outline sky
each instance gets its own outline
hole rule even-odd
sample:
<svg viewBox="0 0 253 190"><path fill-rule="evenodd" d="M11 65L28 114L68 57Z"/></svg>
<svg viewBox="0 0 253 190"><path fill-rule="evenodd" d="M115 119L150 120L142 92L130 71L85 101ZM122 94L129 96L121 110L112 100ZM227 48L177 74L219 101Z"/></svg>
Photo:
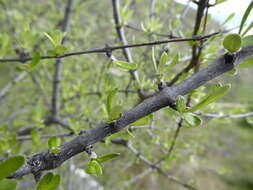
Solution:
<svg viewBox="0 0 253 190"><path fill-rule="evenodd" d="M214 7L211 7L209 11L213 18L220 23L223 23L226 19L231 13L235 13L235 15L233 19L225 25L228 29L236 27L240 25L240 23L245 11L252 0L227 0L227 1L218 5ZM249 23L253 21L253 11L251 11L251 13L249 17L248 18L247 23ZM186 5L189 0L175 0L178 2ZM191 7L196 8L196 6L194 3L190 3ZM253 30L251 30L251 31L246 34L253 34ZM210 0L211 3L216 0ZM238 32L238 28L237 31L233 31L236 32Z"/></svg>

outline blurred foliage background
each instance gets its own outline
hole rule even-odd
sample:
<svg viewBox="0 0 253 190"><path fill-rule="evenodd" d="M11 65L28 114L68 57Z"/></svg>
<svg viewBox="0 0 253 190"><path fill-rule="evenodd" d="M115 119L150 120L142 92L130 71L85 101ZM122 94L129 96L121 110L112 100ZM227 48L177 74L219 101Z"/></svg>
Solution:
<svg viewBox="0 0 253 190"><path fill-rule="evenodd" d="M174 150L171 156L162 165L171 175L200 189L213 190L248 190L253 189L253 127L253 117L237 119L226 118L214 119L204 119L201 126L190 128L183 125ZM55 59L42 60L33 72L28 72L23 79L14 84L6 96L0 100L0 132L1 136L0 147L1 159L17 154L23 154L27 156L47 150L47 139L38 138L38 135L49 134L58 134L66 131L58 125L45 126L44 122L50 113L50 106ZM70 57L63 59L61 90L61 104L60 115L70 123L71 128L76 131L93 128L99 123L107 118L104 107L109 91L115 88L123 91L128 84L130 79L129 72L114 66L107 68L108 58L103 54L90 54ZM0 57L17 57L17 49L32 54L39 51L44 55L48 50L52 49L52 45L42 32L51 33L60 28L67 0L25 0L0 0L0 7ZM103 163L104 174L97 177L90 176L83 171L88 161L86 154L79 154L54 171L62 176L62 181L59 189L129 189L133 190L160 189L185 189L160 175L155 171L131 182L130 180L147 170L148 166L139 161L137 157L125 147L108 143L97 143L94 148L99 156L108 153L121 153L120 157L109 162ZM124 24L140 28L140 32L124 26L129 44L161 39L165 38L153 33L171 34L182 37L191 37L195 20L196 11L190 7L186 12L185 6L178 4L172 0L158 0L153 13L156 17L151 17L150 1L144 0L127 0L121 2L121 16ZM75 0L69 28L65 45L68 52L104 47L105 44L120 45L116 32L113 18L111 0ZM129 128L131 135L125 130L121 131L119 136L126 139L130 139L135 148L151 161L156 162L164 155L164 151L170 147L179 117L169 107L154 113L152 122L144 128ZM232 83L232 89L224 98L202 110L203 113L238 114L252 111L252 85L253 79L251 74L252 68L238 70L237 75L226 74L212 82ZM145 89L156 89L155 72L152 61L151 47L131 48L134 61L140 65L138 69L140 78ZM177 53L181 62L171 71L166 73L165 80L171 79L188 64L191 53L191 44L186 42L155 46L155 55L158 61L163 51L167 51L171 61ZM221 45L222 33L214 38L207 41L201 57L202 68L224 52ZM21 74L16 69L21 63L7 63L0 63L0 91L16 77ZM138 104L139 100L137 93L117 93L115 102L121 102L125 111ZM225 27L217 23L209 15L208 19L206 34L221 30ZM19 183L18 189L34 189L35 183L30 175L25 177ZM25 129L32 131L33 139L28 141L20 141L16 139ZM197 102L199 96L209 88L210 83L199 90L192 103ZM125 60L120 50L112 54L119 60ZM129 90L136 92L136 85L131 83ZM68 141L74 137L63 137L63 143Z"/></svg>

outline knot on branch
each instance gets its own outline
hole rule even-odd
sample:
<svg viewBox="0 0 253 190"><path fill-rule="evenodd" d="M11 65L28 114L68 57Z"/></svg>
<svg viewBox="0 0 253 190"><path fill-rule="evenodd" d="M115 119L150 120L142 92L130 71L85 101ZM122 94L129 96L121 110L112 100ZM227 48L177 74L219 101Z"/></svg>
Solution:
<svg viewBox="0 0 253 190"><path fill-rule="evenodd" d="M106 44L104 49L105 49L106 56L109 58L111 58L112 54L112 48L108 45L110 44Z"/></svg>
<svg viewBox="0 0 253 190"><path fill-rule="evenodd" d="M234 63L236 58L236 54L235 53L231 53L229 52L225 54L224 55L225 63L228 64L233 64Z"/></svg>
<svg viewBox="0 0 253 190"><path fill-rule="evenodd" d="M27 164L31 166L31 172L35 175L40 172L43 164L43 161L41 155L36 155L28 159Z"/></svg>

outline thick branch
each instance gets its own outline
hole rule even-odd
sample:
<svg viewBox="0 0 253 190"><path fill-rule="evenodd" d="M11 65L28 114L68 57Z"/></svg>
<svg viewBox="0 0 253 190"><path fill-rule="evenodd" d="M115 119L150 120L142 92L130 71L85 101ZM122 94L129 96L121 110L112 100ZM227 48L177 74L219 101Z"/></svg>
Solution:
<svg viewBox="0 0 253 190"><path fill-rule="evenodd" d="M120 119L112 123L102 123L95 128L82 133L81 133L71 141L65 145L61 146L61 151L59 154L55 155L47 151L33 156L28 159L24 167L20 169L8 178L15 178L23 176L28 174L32 172L39 172L56 168L60 166L63 162L69 159L79 153L83 152L88 145L92 145L110 135L119 131L135 121L149 114L167 106L173 106L178 95L185 95L209 81L220 75L233 69L237 65L248 57L253 56L253 46L248 46L250 47L245 47L239 52L235 55L235 59L234 63L230 63L225 60L224 56L222 56L217 59L207 67L202 69L194 75L183 81L179 84L175 86L171 87L167 87L162 90L152 97L143 101L143 102L138 105L130 110L123 113Z"/></svg>

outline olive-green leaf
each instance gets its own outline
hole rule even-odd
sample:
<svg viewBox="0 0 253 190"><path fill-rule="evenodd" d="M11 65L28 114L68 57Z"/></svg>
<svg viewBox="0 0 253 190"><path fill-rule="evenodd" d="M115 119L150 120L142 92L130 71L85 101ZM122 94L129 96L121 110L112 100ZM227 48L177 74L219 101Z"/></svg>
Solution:
<svg viewBox="0 0 253 190"><path fill-rule="evenodd" d="M123 69L132 70L138 69L137 68L138 65L136 63L124 62L126 61L113 60L113 64L114 63L118 66Z"/></svg>
<svg viewBox="0 0 253 190"><path fill-rule="evenodd" d="M153 114L150 114L138 120L131 124L131 125L136 126L148 125L152 119L153 118Z"/></svg>
<svg viewBox="0 0 253 190"><path fill-rule="evenodd" d="M35 52L32 58L32 60L30 64L30 69L34 69L32 68L36 67L40 60L41 56L39 52Z"/></svg>
<svg viewBox="0 0 253 190"><path fill-rule="evenodd" d="M23 156L19 155L17 156L15 156L11 157L4 161L0 163L0 180L4 179L5 177L9 176L17 170L24 164L25 160L25 158Z"/></svg>
<svg viewBox="0 0 253 190"><path fill-rule="evenodd" d="M57 45L53 38L48 34L49 33L44 32L44 35L49 39L51 43L55 46Z"/></svg>
<svg viewBox="0 0 253 190"><path fill-rule="evenodd" d="M109 154L96 158L96 160L100 163L105 162L114 158L118 157L120 154L118 153L111 153L113 154Z"/></svg>
<svg viewBox="0 0 253 190"><path fill-rule="evenodd" d="M203 98L199 103L187 110L187 112L194 112L204 107L217 100L223 96L230 90L231 86L230 84L222 86L218 85L214 85L211 89L209 93L204 97Z"/></svg>
<svg viewBox="0 0 253 190"><path fill-rule="evenodd" d="M117 105L113 106L109 114L109 122L114 121L112 120L116 120L120 118L121 114L123 111L123 107L120 105Z"/></svg>
<svg viewBox="0 0 253 190"><path fill-rule="evenodd" d="M242 46L248 46L253 45L253 35L249 35L243 38L242 39Z"/></svg>
<svg viewBox="0 0 253 190"><path fill-rule="evenodd" d="M113 103L114 98L118 90L116 87L115 89L114 89L111 91L109 93L107 97L106 108L108 115L110 114Z"/></svg>
<svg viewBox="0 0 253 190"><path fill-rule="evenodd" d="M54 149L60 146L61 144L61 139L59 137L54 136L50 137L50 139L48 141L48 146L50 149Z"/></svg>
<svg viewBox="0 0 253 190"><path fill-rule="evenodd" d="M196 115L192 113L184 113L183 116L184 119L187 124L191 127L197 126L201 125L201 121L202 122L200 118Z"/></svg>
<svg viewBox="0 0 253 190"><path fill-rule="evenodd" d="M55 52L57 56L61 56L65 54L64 53L68 50L67 49L65 46L61 45L57 45L55 48Z"/></svg>
<svg viewBox="0 0 253 190"><path fill-rule="evenodd" d="M98 161L97 161L93 159L91 160L90 160L85 170L86 172L86 173L97 176L97 175L101 175L103 172L102 168Z"/></svg>
<svg viewBox="0 0 253 190"><path fill-rule="evenodd" d="M160 73L161 72L163 68L166 63L167 59L168 56L166 52L163 52L163 53L160 59L159 65L158 69Z"/></svg>
<svg viewBox="0 0 253 190"><path fill-rule="evenodd" d="M8 179L4 179L0 181L0 190L16 190L17 185L17 181L15 180Z"/></svg>
<svg viewBox="0 0 253 190"><path fill-rule="evenodd" d="M241 39L240 35L236 34L228 34L223 40L223 45L225 49L232 53L238 51L241 47L242 43L242 39Z"/></svg>
<svg viewBox="0 0 253 190"><path fill-rule="evenodd" d="M242 36L247 35L245 34L253 28L253 21L252 21L247 28L243 33Z"/></svg>
<svg viewBox="0 0 253 190"><path fill-rule="evenodd" d="M224 25L232 19L235 15L235 13L231 13L222 24L223 25Z"/></svg>
<svg viewBox="0 0 253 190"><path fill-rule="evenodd" d="M176 106L177 110L179 113L183 113L185 111L186 105L186 101L184 97L183 96L179 96L176 101Z"/></svg>
<svg viewBox="0 0 253 190"><path fill-rule="evenodd" d="M58 185L59 187L60 182L61 178L60 180L60 175L54 175L54 174L50 172L51 173L49 173L44 176L43 177L39 182L37 186L36 190L53 190L57 189Z"/></svg>
<svg viewBox="0 0 253 190"><path fill-rule="evenodd" d="M236 67L240 68L245 68L252 67L253 65L253 56L252 56L248 58L242 62Z"/></svg>
<svg viewBox="0 0 253 190"><path fill-rule="evenodd" d="M247 8L241 21L240 27L239 30L239 34L241 34L242 30L249 15L253 7L253 1L251 1L251 2Z"/></svg>
<svg viewBox="0 0 253 190"><path fill-rule="evenodd" d="M156 59L155 54L155 49L156 48L152 47L152 61L154 68L157 74L158 71Z"/></svg>
<svg viewBox="0 0 253 190"><path fill-rule="evenodd" d="M165 72L167 72L171 70L179 61L179 56L177 53L173 58L171 62L168 66L165 67Z"/></svg>

